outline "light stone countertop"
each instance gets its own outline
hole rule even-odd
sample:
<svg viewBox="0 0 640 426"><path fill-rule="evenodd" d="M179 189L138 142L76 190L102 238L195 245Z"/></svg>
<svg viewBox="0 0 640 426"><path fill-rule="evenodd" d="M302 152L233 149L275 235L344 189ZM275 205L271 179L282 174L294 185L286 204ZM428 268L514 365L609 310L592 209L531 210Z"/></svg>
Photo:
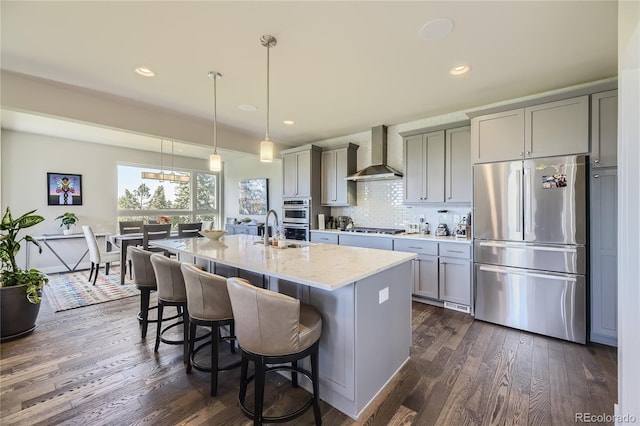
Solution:
<svg viewBox="0 0 640 426"><path fill-rule="evenodd" d="M353 235L375 237L405 239L424 240L436 242L471 244L472 240L470 237L463 239L459 239L454 236L441 237L430 234L427 235L418 233L412 234L403 233L399 234L390 234L368 233L359 233L355 232L341 231L334 229L327 229L323 230L310 230L310 232L317 233L323 233L343 235Z"/></svg>
<svg viewBox="0 0 640 426"><path fill-rule="evenodd" d="M330 291L335 290L415 258L417 254L383 250L296 241L291 241L305 246L298 248L279 249L275 247L265 247L255 242L262 241L262 237L247 235L228 235L215 242L204 238L191 238L153 241L152 245L172 251L209 260L230 266Z"/></svg>

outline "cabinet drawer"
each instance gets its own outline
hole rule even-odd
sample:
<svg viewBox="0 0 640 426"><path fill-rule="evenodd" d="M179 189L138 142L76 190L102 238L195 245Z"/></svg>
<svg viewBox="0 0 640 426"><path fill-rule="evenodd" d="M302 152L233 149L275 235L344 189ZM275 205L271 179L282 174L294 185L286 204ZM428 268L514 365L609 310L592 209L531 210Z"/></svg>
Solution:
<svg viewBox="0 0 640 426"><path fill-rule="evenodd" d="M394 239L394 251L408 252L420 254L425 255L429 255L438 256L438 243L434 242L406 239Z"/></svg>
<svg viewBox="0 0 640 426"><path fill-rule="evenodd" d="M338 234L318 233L311 232L310 234L310 238L311 242L323 243L328 244L338 244Z"/></svg>
<svg viewBox="0 0 640 426"><path fill-rule="evenodd" d="M371 236L367 236L353 235L345 233L339 236L339 244L342 245L359 247L368 248L388 250L393 250L393 241L391 238Z"/></svg>
<svg viewBox="0 0 640 426"><path fill-rule="evenodd" d="M449 257L469 259L471 258L471 246L466 244L448 243L440 243L439 252L440 256Z"/></svg>

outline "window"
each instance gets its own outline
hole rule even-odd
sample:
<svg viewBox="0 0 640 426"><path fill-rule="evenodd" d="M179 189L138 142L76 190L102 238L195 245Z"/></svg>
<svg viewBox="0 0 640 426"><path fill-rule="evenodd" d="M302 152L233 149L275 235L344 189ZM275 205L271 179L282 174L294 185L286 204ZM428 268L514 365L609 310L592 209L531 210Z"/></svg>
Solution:
<svg viewBox="0 0 640 426"><path fill-rule="evenodd" d="M185 223L201 221L212 221L216 230L220 224L219 215L219 173L180 170L175 172L178 176L189 176L189 182L177 182L142 178L143 171L157 174L157 170L146 167L118 165L118 221L143 220L148 223L156 223L161 215L169 218L171 224L175 227L177 223Z"/></svg>

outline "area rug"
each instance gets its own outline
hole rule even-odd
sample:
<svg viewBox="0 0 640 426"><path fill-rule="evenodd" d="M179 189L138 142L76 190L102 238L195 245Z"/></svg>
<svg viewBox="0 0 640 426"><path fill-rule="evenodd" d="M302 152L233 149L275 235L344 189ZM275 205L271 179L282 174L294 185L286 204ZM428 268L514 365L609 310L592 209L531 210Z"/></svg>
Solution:
<svg viewBox="0 0 640 426"><path fill-rule="evenodd" d="M139 295L140 291L136 287L127 277L124 285L120 285L120 269L116 268L110 268L109 275L104 275L102 267L95 286L88 282L89 270L83 271L48 275L50 281L44 288L44 297L56 312L102 303Z"/></svg>

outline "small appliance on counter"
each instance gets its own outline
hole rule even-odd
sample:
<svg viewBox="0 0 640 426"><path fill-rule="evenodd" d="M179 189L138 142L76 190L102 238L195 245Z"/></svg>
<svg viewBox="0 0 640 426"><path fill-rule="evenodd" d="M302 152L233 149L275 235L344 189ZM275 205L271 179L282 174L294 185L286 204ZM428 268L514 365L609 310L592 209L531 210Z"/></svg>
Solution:
<svg viewBox="0 0 640 426"><path fill-rule="evenodd" d="M347 216L338 216L336 220L336 228L341 231L342 231L346 230L348 225L353 223L351 217Z"/></svg>
<svg viewBox="0 0 640 426"><path fill-rule="evenodd" d="M468 223L468 217L466 216L462 218L462 219L455 228L453 232L454 236L458 239L465 239L469 237L470 235L470 226Z"/></svg>
<svg viewBox="0 0 640 426"><path fill-rule="evenodd" d="M449 230L446 224L447 223L440 223L436 229L434 233L435 236L449 236L450 234Z"/></svg>

